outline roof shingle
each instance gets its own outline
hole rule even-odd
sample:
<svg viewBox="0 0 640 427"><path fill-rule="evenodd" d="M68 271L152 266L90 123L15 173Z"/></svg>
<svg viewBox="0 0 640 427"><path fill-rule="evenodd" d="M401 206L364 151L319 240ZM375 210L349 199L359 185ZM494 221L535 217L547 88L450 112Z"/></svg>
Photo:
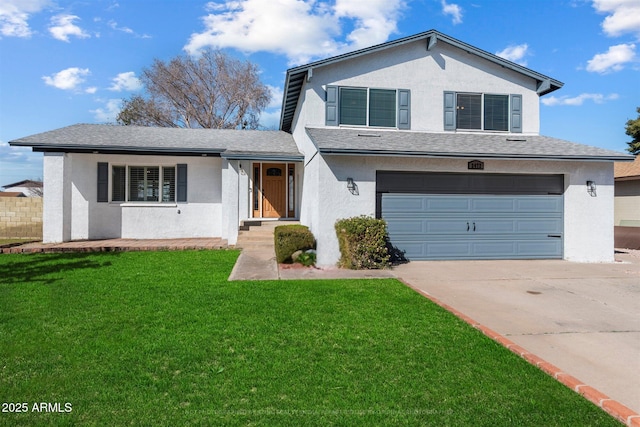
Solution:
<svg viewBox="0 0 640 427"><path fill-rule="evenodd" d="M636 177L640 180L640 155L638 155L633 162L618 162L614 163L614 178L625 178Z"/></svg>
<svg viewBox="0 0 640 427"><path fill-rule="evenodd" d="M152 152L172 154L207 154L220 155L229 150L257 155L266 154L271 156L294 157L302 157L298 150L291 134L279 131L238 130L228 129L194 129L82 124L77 124L66 127L10 141L10 145L19 146L30 146L36 151L69 151L130 152Z"/></svg>
<svg viewBox="0 0 640 427"><path fill-rule="evenodd" d="M618 152L575 143L545 136L513 134L449 133L434 133L410 131L333 128L306 128L307 133L321 153L328 154L392 155L405 156L442 157L532 159L548 159L625 161L632 160L633 156Z"/></svg>

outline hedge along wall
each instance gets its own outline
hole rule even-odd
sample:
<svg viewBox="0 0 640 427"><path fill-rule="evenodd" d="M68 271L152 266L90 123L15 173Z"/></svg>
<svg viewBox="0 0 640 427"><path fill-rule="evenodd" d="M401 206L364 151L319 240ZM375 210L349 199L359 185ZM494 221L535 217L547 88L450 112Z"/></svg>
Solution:
<svg viewBox="0 0 640 427"><path fill-rule="evenodd" d="M0 238L37 239L42 239L43 233L42 223L43 213L43 199L40 197L0 197Z"/></svg>

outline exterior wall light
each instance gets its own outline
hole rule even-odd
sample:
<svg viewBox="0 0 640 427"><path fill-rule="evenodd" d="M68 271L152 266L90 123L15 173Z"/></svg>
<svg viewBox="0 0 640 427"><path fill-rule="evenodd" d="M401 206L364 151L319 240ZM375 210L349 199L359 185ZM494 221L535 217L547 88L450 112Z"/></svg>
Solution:
<svg viewBox="0 0 640 427"><path fill-rule="evenodd" d="M359 192L357 184L354 182L353 178L349 177L348 179L347 177L347 187L350 192L354 195L359 195Z"/></svg>
<svg viewBox="0 0 640 427"><path fill-rule="evenodd" d="M592 197L596 197L596 183L593 181L586 181L586 185L588 194Z"/></svg>

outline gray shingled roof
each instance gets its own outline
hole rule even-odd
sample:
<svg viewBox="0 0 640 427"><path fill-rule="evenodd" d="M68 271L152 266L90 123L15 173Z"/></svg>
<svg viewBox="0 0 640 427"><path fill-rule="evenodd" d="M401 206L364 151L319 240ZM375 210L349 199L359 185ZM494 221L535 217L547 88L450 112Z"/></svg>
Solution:
<svg viewBox="0 0 640 427"><path fill-rule="evenodd" d="M182 155L187 154L200 154L217 155L233 158L225 154L242 154L257 157L264 155L270 158L302 159L291 134L280 131L198 129L168 128L86 124L78 124L10 141L9 145L32 147L34 151L61 151L72 152L77 151L162 153Z"/></svg>
<svg viewBox="0 0 640 427"><path fill-rule="evenodd" d="M344 128L306 128L306 132L322 154L374 155L438 157L489 158L524 159L539 159L626 161L633 160L633 156L618 152L570 142L564 140L543 136L507 134L441 133L413 132Z"/></svg>

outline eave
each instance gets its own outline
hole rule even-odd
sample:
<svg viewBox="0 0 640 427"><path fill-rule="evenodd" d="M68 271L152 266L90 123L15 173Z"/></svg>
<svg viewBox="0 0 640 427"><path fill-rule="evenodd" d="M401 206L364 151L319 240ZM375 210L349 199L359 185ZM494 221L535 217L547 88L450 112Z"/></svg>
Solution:
<svg viewBox="0 0 640 427"><path fill-rule="evenodd" d="M417 151L376 150L358 150L329 148L327 149L319 149L319 152L324 155L368 156L407 157L438 158L491 159L514 160L533 160L556 161L629 161L628 157L620 156L577 156L567 155L563 156L551 155L523 155L504 153L505 154L485 153L476 153L472 152L464 153Z"/></svg>

